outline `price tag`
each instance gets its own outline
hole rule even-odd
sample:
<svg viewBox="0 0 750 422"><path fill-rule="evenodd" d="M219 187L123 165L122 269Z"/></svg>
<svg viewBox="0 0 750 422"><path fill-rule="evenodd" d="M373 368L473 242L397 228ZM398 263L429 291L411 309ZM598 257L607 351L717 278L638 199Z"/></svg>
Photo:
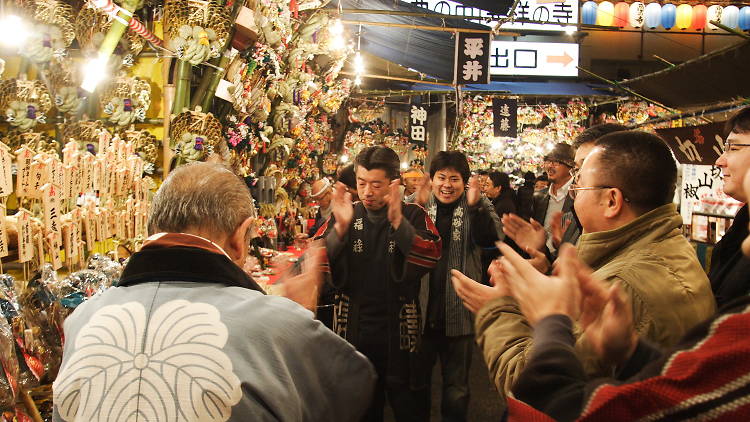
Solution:
<svg viewBox="0 0 750 422"><path fill-rule="evenodd" d="M40 199L42 196L41 187L48 183L48 166L43 162L35 159L31 165L31 185L30 190L27 196L34 199Z"/></svg>
<svg viewBox="0 0 750 422"><path fill-rule="evenodd" d="M6 211L6 207L0 204L0 257L8 256L9 252L8 239L8 235L7 228L5 223Z"/></svg>
<svg viewBox="0 0 750 422"><path fill-rule="evenodd" d="M89 250L93 250L95 245L96 237L96 232L95 234L96 226L96 216L91 211L87 211L84 215L83 220L83 225L86 244Z"/></svg>
<svg viewBox="0 0 750 422"><path fill-rule="evenodd" d="M53 269L56 270L60 269L63 265L60 253L61 243L61 233L48 233L46 237L48 242L51 261Z"/></svg>
<svg viewBox="0 0 750 422"><path fill-rule="evenodd" d="M60 220L61 194L61 190L58 186L51 184L47 184L42 187L41 192L43 192L44 221L47 231L58 235L61 233Z"/></svg>

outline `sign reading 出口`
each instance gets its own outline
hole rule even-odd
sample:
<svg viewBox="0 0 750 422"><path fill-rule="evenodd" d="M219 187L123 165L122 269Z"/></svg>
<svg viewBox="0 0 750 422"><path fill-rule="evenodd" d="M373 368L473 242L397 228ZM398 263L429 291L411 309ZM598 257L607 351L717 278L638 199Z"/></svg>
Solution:
<svg viewBox="0 0 750 422"><path fill-rule="evenodd" d="M674 153L678 161L683 164L706 165L714 165L719 156L723 153L724 145L724 138L723 134L724 122L717 122L704 125L676 128L656 129L656 131L667 143Z"/></svg>
<svg viewBox="0 0 750 422"><path fill-rule="evenodd" d="M507 41L493 41L490 50L490 74L495 75L523 75L546 76L578 76L579 50L579 45L574 43L511 42Z"/></svg>

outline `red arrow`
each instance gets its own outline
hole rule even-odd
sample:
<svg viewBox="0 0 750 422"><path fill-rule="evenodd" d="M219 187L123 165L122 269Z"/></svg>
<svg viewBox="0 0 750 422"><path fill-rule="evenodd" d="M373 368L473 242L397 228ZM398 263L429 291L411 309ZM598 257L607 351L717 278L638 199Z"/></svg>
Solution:
<svg viewBox="0 0 750 422"><path fill-rule="evenodd" d="M566 52L564 52L563 55L557 56L547 56L547 62L550 63L559 63L563 65L563 67L564 67L570 64L573 60L573 58Z"/></svg>

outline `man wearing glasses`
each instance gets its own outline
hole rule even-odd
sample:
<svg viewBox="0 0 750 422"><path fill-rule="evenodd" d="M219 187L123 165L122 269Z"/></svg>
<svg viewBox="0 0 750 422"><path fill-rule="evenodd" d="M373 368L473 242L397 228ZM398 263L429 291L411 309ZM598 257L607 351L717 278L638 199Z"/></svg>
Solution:
<svg viewBox="0 0 750 422"><path fill-rule="evenodd" d="M715 247L712 256L709 276L718 307L736 298L750 293L750 260L742 254L740 247L741 243L748 235L748 197L742 187L742 182L750 166L750 107L745 107L729 119L724 130L728 134L723 154L716 160L716 166L721 168L724 181L723 191L729 196L745 204L736 215L732 225Z"/></svg>
<svg viewBox="0 0 750 422"><path fill-rule="evenodd" d="M610 284L619 284L628 297L628 304L633 310L635 325L639 335L663 347L670 347L691 328L714 313L715 305L709 283L692 247L681 233L682 220L672 201L676 185L677 168L673 155L665 143L657 136L640 131L620 131L601 137L584 162L569 189L583 231L577 246L580 259L595 271L594 275ZM454 287L466 306L476 312L476 336L499 391L508 392L528 359L533 342L532 329L505 287L502 260L489 267L494 287L482 286L457 272L453 274ZM597 359L584 338L580 336L577 340L577 351L589 375L604 375L613 369Z"/></svg>

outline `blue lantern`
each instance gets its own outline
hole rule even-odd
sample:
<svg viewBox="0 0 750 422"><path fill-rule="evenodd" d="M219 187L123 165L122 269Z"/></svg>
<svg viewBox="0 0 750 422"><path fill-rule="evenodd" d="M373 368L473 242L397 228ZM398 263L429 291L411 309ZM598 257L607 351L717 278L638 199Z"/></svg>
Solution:
<svg viewBox="0 0 750 422"><path fill-rule="evenodd" d="M675 25L676 21L676 5L670 3L664 4L661 8L661 25L664 29L669 30Z"/></svg>
<svg viewBox="0 0 750 422"><path fill-rule="evenodd" d="M647 4L645 11L645 23L646 27L650 29L654 29L660 25L661 19L661 5L656 2Z"/></svg>
<svg viewBox="0 0 750 422"><path fill-rule="evenodd" d="M739 12L739 7L731 5L724 8L721 18L721 23L726 26L730 28L738 28Z"/></svg>
<svg viewBox="0 0 750 422"><path fill-rule="evenodd" d="M592 1L586 1L582 6L582 23L585 25L596 25L597 10L598 6L596 2Z"/></svg>
<svg viewBox="0 0 750 422"><path fill-rule="evenodd" d="M741 8L739 12L738 21L739 30L746 31L750 30L750 6L746 6Z"/></svg>

